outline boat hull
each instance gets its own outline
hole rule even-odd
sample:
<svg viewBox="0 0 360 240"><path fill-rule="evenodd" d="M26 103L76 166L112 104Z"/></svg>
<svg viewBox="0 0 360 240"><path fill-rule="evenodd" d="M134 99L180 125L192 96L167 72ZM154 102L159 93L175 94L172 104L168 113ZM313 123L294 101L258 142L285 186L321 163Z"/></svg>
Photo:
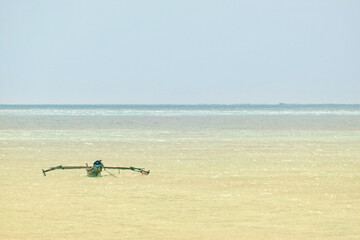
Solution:
<svg viewBox="0 0 360 240"><path fill-rule="evenodd" d="M92 168L86 169L87 173L87 176L90 177L101 177L102 168L98 167L100 168L94 167L90 167Z"/></svg>

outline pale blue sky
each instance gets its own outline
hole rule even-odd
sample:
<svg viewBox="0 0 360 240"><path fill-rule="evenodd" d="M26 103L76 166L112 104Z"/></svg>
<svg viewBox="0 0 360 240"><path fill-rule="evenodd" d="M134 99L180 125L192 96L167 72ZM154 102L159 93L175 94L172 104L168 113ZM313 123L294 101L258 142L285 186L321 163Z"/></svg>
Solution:
<svg viewBox="0 0 360 240"><path fill-rule="evenodd" d="M0 104L83 104L202 104L221 103L225 104L246 103L360 103L360 0L324 0L272 1L268 0L230 1L185 1L145 1L64 0L60 1L42 0L0 0Z"/></svg>

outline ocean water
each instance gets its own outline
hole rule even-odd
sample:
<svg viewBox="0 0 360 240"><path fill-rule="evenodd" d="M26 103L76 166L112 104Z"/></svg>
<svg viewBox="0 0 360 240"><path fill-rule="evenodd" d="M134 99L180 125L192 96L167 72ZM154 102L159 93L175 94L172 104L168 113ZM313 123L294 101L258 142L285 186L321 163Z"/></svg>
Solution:
<svg viewBox="0 0 360 240"><path fill-rule="evenodd" d="M0 160L2 167L0 178L0 239L230 239L360 239L360 105L291 105L281 104L277 105L43 105L0 105ZM129 166L142 167L151 171L147 177L134 172L109 170L112 174L104 172L102 178L87 178L85 170L54 170L43 176L42 169L62 165L66 166L91 164L101 158L105 166Z"/></svg>

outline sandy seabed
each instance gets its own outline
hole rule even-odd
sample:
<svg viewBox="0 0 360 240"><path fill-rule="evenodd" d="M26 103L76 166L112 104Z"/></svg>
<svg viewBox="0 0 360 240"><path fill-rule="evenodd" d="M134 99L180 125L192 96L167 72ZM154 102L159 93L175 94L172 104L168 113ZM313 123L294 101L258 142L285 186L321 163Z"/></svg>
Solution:
<svg viewBox="0 0 360 240"><path fill-rule="evenodd" d="M98 127L94 119L87 118L88 127L72 125L73 119L60 119L61 127L51 125L48 118L33 118L27 126L28 119L16 117L19 122L16 126L8 123L14 121L13 117L3 116L0 141L0 160L2 167L0 178L0 239L214 239L360 239L360 144L359 117L353 117L347 123L353 127L336 126L338 119L331 122L330 127L321 127L322 118L311 118L297 125L282 123L285 127L274 127L275 119L263 119L263 128L250 128L252 122L261 120L191 119L154 120L154 125L145 125L145 120L129 121L127 127L111 125ZM41 169L61 165L82 165L89 164L98 159L102 159L105 166L128 166L143 167L152 171L147 177L134 172L112 170L114 177L105 172L101 178L87 178L85 170L58 170L50 172L44 178Z"/></svg>

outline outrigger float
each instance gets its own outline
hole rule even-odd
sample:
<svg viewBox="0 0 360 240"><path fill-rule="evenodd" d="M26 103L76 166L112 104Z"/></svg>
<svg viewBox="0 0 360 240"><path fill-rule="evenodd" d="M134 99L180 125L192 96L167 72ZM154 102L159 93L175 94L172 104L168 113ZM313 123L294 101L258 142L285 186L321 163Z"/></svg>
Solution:
<svg viewBox="0 0 360 240"><path fill-rule="evenodd" d="M55 167L50 168L46 170L42 169L44 176L46 176L46 172L53 171L51 170L63 169L61 170L68 169L85 169L87 172L87 176L90 177L101 177L101 173L103 169L104 170L106 171L111 175L115 177L117 177L111 173L106 170L109 169L118 169L120 173L120 170L129 170L141 173L143 175L148 175L150 172L150 170L147 171L143 169L145 168L127 167L105 167L101 161L102 160L98 160L93 163L93 166L88 166L87 162L85 166L64 166L60 165Z"/></svg>

